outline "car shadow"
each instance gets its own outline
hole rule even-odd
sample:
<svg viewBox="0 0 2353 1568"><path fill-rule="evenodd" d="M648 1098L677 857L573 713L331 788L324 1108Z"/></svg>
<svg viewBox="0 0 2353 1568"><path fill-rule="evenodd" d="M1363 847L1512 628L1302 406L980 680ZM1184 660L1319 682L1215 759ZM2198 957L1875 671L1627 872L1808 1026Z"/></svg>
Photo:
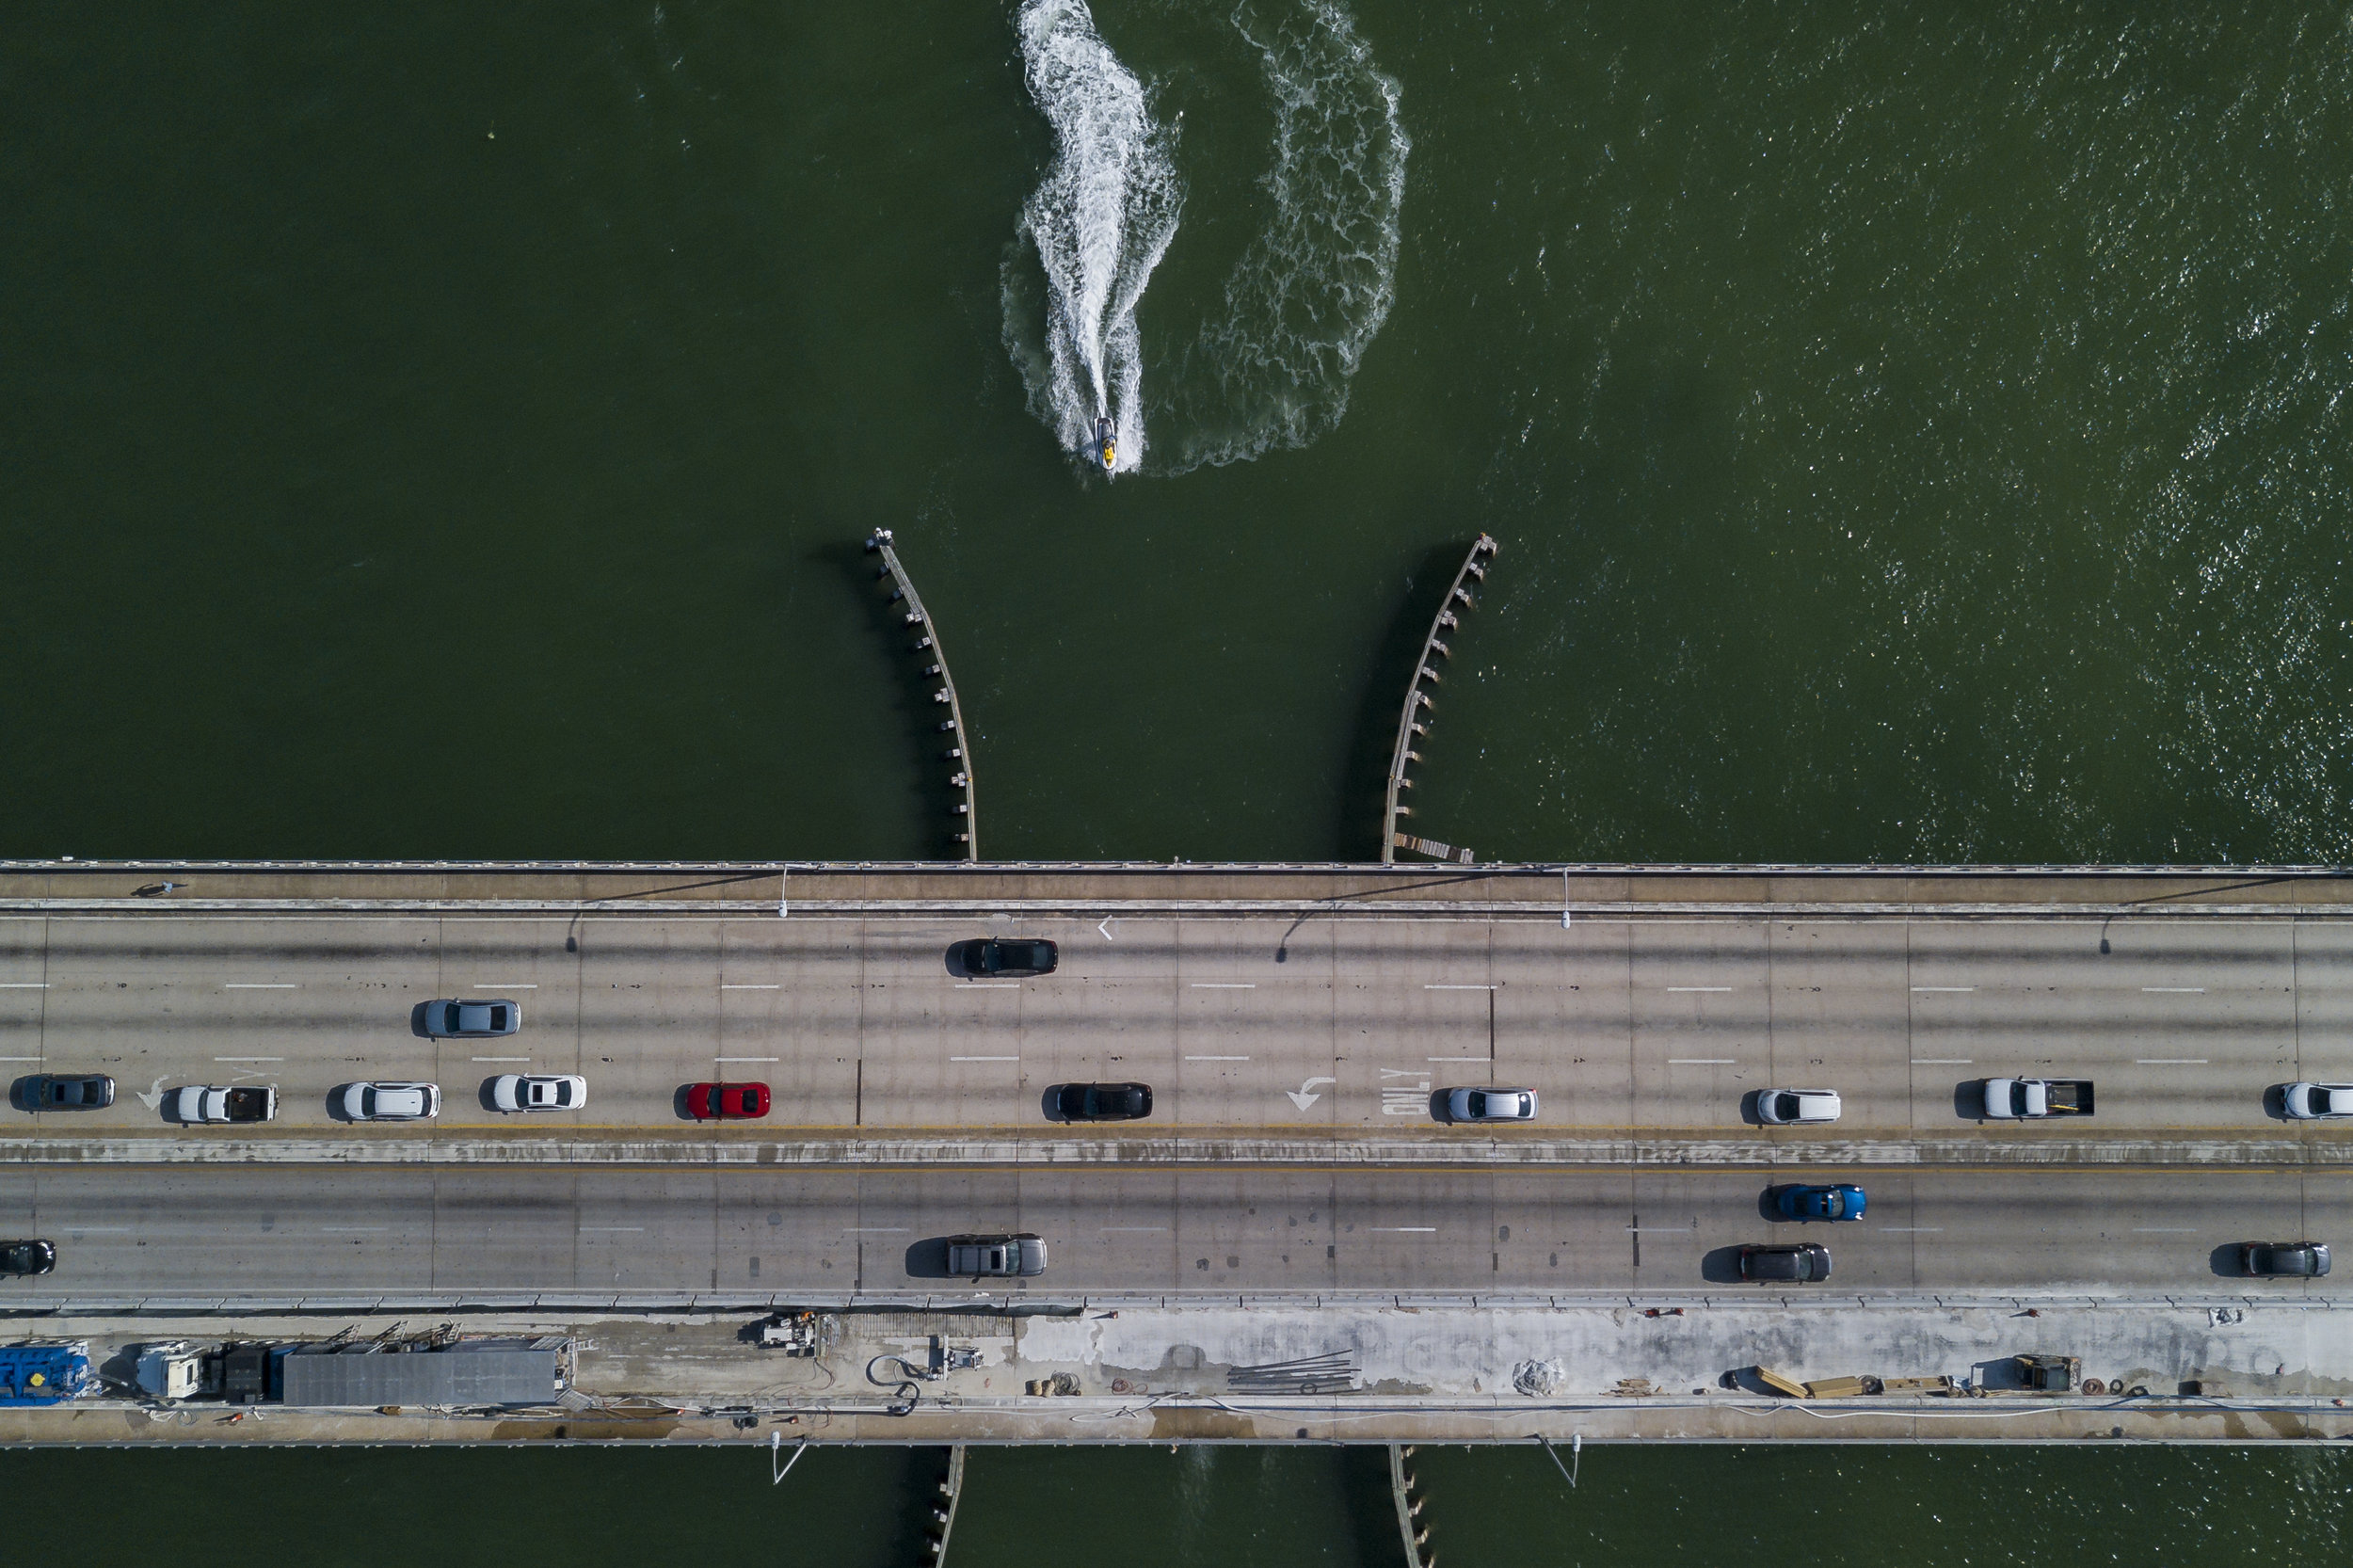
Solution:
<svg viewBox="0 0 2353 1568"><path fill-rule="evenodd" d="M1782 1189L1782 1184L1769 1184L1758 1193L1757 1204L1758 1217L1769 1224L1788 1223L1776 1205L1776 1196Z"/></svg>
<svg viewBox="0 0 2353 1568"><path fill-rule="evenodd" d="M1952 1103L1955 1115L1959 1118L1982 1122L1986 1120L1983 1080L1961 1080L1954 1085Z"/></svg>
<svg viewBox="0 0 2353 1568"><path fill-rule="evenodd" d="M1766 1384L1759 1374L1759 1368L1753 1365L1725 1371L1719 1379L1719 1387L1750 1395L1779 1399L1789 1398L1784 1392Z"/></svg>
<svg viewBox="0 0 2353 1568"><path fill-rule="evenodd" d="M1739 1269L1740 1247L1736 1244L1710 1249L1701 1259L1701 1270L1704 1280L1717 1284L1743 1284Z"/></svg>
<svg viewBox="0 0 2353 1568"><path fill-rule="evenodd" d="M2235 1280L2249 1279L2242 1267L2239 1253L2241 1242L2229 1242L2212 1248L2209 1255L2209 1270L2215 1276Z"/></svg>
<svg viewBox="0 0 2353 1568"><path fill-rule="evenodd" d="M358 1120L347 1112L343 1103L345 1091L352 1086L348 1083L337 1085L329 1091L326 1098L326 1111L331 1120L347 1125L357 1125Z"/></svg>
<svg viewBox="0 0 2353 1568"><path fill-rule="evenodd" d="M944 955L944 962L948 974L957 979L969 979L973 975L967 962L968 940L960 940L950 945Z"/></svg>
<svg viewBox="0 0 2353 1568"><path fill-rule="evenodd" d="M428 1040L433 1038L426 1021L426 1012L430 1001L420 1001L412 1007L409 1022L412 1037Z"/></svg>
<svg viewBox="0 0 2353 1568"><path fill-rule="evenodd" d="M477 1088L477 1101L479 1108L487 1112L502 1115L505 1114L494 1102L492 1087L499 1074L483 1080Z"/></svg>
<svg viewBox="0 0 2353 1568"><path fill-rule="evenodd" d="M1769 1127L1759 1112L1758 1106L1765 1090L1752 1090L1744 1093L1740 1098L1738 1110L1739 1119L1746 1125L1753 1127Z"/></svg>
<svg viewBox="0 0 2353 1568"><path fill-rule="evenodd" d="M8 1102L11 1108L26 1113L38 1113L30 1098L30 1086L38 1075L27 1075L12 1081L8 1091Z"/></svg>
<svg viewBox="0 0 2353 1568"><path fill-rule="evenodd" d="M948 1272L949 1238L938 1237L914 1241L905 1250L904 1259L905 1272L909 1277L919 1279L947 1279L955 1277Z"/></svg>
<svg viewBox="0 0 2353 1568"><path fill-rule="evenodd" d="M1449 1100L1451 1091L1448 1088L1439 1088L1431 1094L1428 1104L1429 1113L1434 1122L1449 1126L1456 1125L1449 1108Z"/></svg>
<svg viewBox="0 0 2353 1568"><path fill-rule="evenodd" d="M2276 1121L2293 1121L2286 1111L2286 1095L2289 1085L2285 1083L2273 1084L2265 1090L2263 1097L2264 1112L2269 1118Z"/></svg>
<svg viewBox="0 0 2353 1568"><path fill-rule="evenodd" d="M680 1121L696 1122L701 1120L691 1113L688 1103L692 1085L680 1084L674 1090L672 1107L674 1118Z"/></svg>
<svg viewBox="0 0 2353 1568"><path fill-rule="evenodd" d="M1041 1110L1046 1119L1051 1123L1070 1125L1073 1121L1060 1111L1058 1102L1061 1091L1066 1085L1056 1084L1048 1086L1041 1097Z"/></svg>

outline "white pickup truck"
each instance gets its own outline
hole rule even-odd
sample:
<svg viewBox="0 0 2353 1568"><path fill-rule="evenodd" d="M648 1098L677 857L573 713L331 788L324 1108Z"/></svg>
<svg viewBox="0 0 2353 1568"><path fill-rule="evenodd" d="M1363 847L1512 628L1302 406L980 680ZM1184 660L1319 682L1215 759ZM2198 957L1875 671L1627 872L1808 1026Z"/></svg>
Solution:
<svg viewBox="0 0 2353 1568"><path fill-rule="evenodd" d="M2090 1080L2027 1080L1993 1078L1983 1080L1983 1110L1987 1117L2002 1119L2033 1119L2057 1116L2090 1115L2094 1107L2094 1086Z"/></svg>
<svg viewBox="0 0 2353 1568"><path fill-rule="evenodd" d="M173 1119L184 1124L216 1124L268 1122L276 1117L279 1095L274 1087L190 1085L174 1090L167 1097L167 1110Z"/></svg>

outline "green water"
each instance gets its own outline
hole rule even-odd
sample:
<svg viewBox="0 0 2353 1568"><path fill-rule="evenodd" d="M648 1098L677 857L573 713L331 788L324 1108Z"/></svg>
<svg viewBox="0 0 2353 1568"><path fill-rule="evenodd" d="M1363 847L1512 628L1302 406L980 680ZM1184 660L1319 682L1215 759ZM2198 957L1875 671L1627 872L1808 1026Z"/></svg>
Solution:
<svg viewBox="0 0 2353 1568"><path fill-rule="evenodd" d="M1533 1448L1423 1448L1413 1461L1430 1545L1446 1562L1644 1568L1705 1561L1801 1560L1836 1568L2015 1568L2057 1563L2329 1565L2345 1560L2353 1475L2341 1452L2139 1448L2088 1453L2028 1448L1585 1448L1574 1492ZM817 1449L775 1486L764 1448L682 1451L354 1450L291 1452L0 1451L0 1485L17 1499L93 1496L126 1504L131 1519L98 1518L70 1506L21 1508L11 1542L23 1561L106 1564L164 1560L195 1568L276 1561L305 1568L373 1568L429 1561L463 1568L560 1560L588 1568L687 1560L720 1568L907 1568L916 1561L944 1449ZM952 1568L1398 1568L1403 1561L1380 1448L972 1449L949 1555Z"/></svg>
<svg viewBox="0 0 2353 1568"><path fill-rule="evenodd" d="M1136 311L1144 471L1092 476L1036 408L1045 294L1018 223L1056 152L1004 5L391 6L12 8L0 38L0 854L170 856L920 857L944 849L938 739L855 541L888 525L935 613L965 696L990 857L1364 857L1405 666L1445 577L1481 529L1504 548L1444 686L1415 825L1494 858L2297 861L2351 858L2345 392L2353 379L2353 21L2319 8L2008 3L1958 7L1103 0L1095 23L1141 88L1182 207ZM1620 1453L1565 1507L1527 1456L1432 1457L1458 1560L1637 1563L1815 1535L1835 1562L2336 1560L2345 1482L2332 1455L2048 1451ZM761 1491L739 1456L8 1456L18 1477L181 1480L240 1464L309 1509L390 1482L430 1505L410 1536L308 1528L289 1561L390 1561L514 1541L504 1487L599 1477L557 1532L568 1556L654 1556L692 1520L712 1560L775 1560L823 1509L821 1561L893 1560L909 1456L812 1457L824 1485ZM967 1561L1382 1561L1349 1471L1323 1453L990 1455ZM1979 1542L2025 1488L2046 1536Z"/></svg>

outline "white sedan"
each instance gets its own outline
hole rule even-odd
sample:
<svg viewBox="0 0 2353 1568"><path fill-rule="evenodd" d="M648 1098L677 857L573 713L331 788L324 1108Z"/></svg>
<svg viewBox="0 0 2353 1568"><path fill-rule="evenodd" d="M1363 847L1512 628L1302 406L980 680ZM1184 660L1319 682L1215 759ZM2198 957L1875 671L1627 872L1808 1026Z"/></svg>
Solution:
<svg viewBox="0 0 2353 1568"><path fill-rule="evenodd" d="M406 1121L437 1117L440 1105L440 1092L437 1083L382 1081L350 1083L337 1092L334 1101L347 1117L354 1121Z"/></svg>
<svg viewBox="0 0 2353 1568"><path fill-rule="evenodd" d="M2287 1085L2283 1093L2283 1108L2287 1116L2297 1119L2329 1119L2353 1115L2353 1085L2297 1082Z"/></svg>
<svg viewBox="0 0 2353 1568"><path fill-rule="evenodd" d="M1448 1120L1458 1123L1481 1123L1533 1120L1537 1112L1537 1095L1531 1090L1486 1088L1455 1088L1448 1092L1447 1101Z"/></svg>
<svg viewBox="0 0 2353 1568"><path fill-rule="evenodd" d="M1836 1122L1842 1113L1842 1100L1835 1091L1814 1089L1769 1089L1759 1092L1756 1101L1756 1112L1760 1121L1772 1125L1819 1124Z"/></svg>
<svg viewBox="0 0 2353 1568"><path fill-rule="evenodd" d="M586 1100L585 1079L577 1075L530 1075L509 1074L497 1077L489 1083L492 1105L501 1112L572 1111L584 1108Z"/></svg>

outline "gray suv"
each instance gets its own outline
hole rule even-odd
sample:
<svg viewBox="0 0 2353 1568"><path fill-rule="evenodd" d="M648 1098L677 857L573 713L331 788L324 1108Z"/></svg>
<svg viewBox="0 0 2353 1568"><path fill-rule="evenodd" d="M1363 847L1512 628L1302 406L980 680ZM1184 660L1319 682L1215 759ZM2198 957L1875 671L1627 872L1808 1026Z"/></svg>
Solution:
<svg viewBox="0 0 2353 1568"><path fill-rule="evenodd" d="M948 1272L952 1274L978 1279L995 1277L1033 1277L1044 1273L1047 1263L1046 1242L1032 1233L1010 1235L963 1235L948 1238Z"/></svg>

